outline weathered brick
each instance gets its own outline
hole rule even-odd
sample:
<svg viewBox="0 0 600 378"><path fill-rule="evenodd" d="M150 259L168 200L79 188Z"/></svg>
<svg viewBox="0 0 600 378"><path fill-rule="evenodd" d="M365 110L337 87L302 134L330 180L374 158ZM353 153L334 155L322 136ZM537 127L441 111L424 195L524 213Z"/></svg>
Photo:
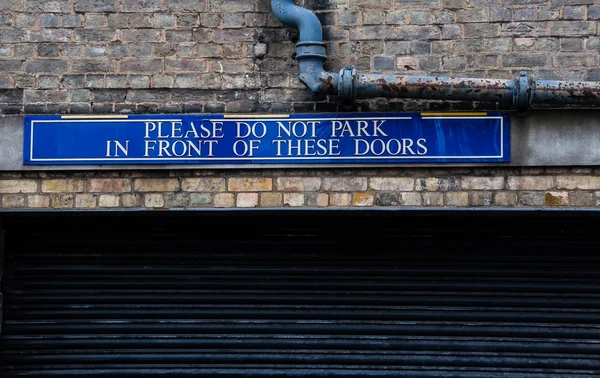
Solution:
<svg viewBox="0 0 600 378"><path fill-rule="evenodd" d="M128 29L122 31L122 41L127 42L159 42L161 38L161 30L136 29Z"/></svg>
<svg viewBox="0 0 600 378"><path fill-rule="evenodd" d="M329 195L326 193L307 192L309 193L305 193L305 205L311 207L327 207L329 204Z"/></svg>
<svg viewBox="0 0 600 378"><path fill-rule="evenodd" d="M0 11L21 11L26 8L25 7L25 0L0 0Z"/></svg>
<svg viewBox="0 0 600 378"><path fill-rule="evenodd" d="M452 207L465 207L469 205L469 193L467 192L448 192L446 193L445 194L445 202L447 206Z"/></svg>
<svg viewBox="0 0 600 378"><path fill-rule="evenodd" d="M45 44L41 44L37 45L38 55L41 57L58 57L59 55L59 48L58 44L54 43L47 43L49 44L43 43Z"/></svg>
<svg viewBox="0 0 600 378"><path fill-rule="evenodd" d="M39 12L62 13L69 13L69 0L27 0L27 12Z"/></svg>
<svg viewBox="0 0 600 378"><path fill-rule="evenodd" d="M367 189L367 178L361 177L354 177L350 178L344 177L336 177L332 178L323 178L323 190L328 191L363 191Z"/></svg>
<svg viewBox="0 0 600 378"><path fill-rule="evenodd" d="M572 53L568 54L561 54L554 57L554 67L589 67L598 65L598 58L597 54L575 54Z"/></svg>
<svg viewBox="0 0 600 378"><path fill-rule="evenodd" d="M330 205L333 207L346 207L351 205L352 199L352 194L350 193L333 193L331 194L330 195Z"/></svg>
<svg viewBox="0 0 600 378"><path fill-rule="evenodd" d="M166 72L203 72L207 71L208 66L206 61L201 59L165 59L165 68Z"/></svg>
<svg viewBox="0 0 600 378"><path fill-rule="evenodd" d="M469 192L469 205L477 207L478 206L491 206L493 202L493 193L488 191L477 191L473 192Z"/></svg>
<svg viewBox="0 0 600 378"><path fill-rule="evenodd" d="M546 66L548 63L548 56L545 54L510 54L502 57L503 67L527 67Z"/></svg>
<svg viewBox="0 0 600 378"><path fill-rule="evenodd" d="M428 192L422 194L423 204L423 206L428 207L443 207L444 205L444 194L442 193L438 193Z"/></svg>
<svg viewBox="0 0 600 378"><path fill-rule="evenodd" d="M600 190L600 177L596 176L587 176L565 175L560 175L556 177L556 185L557 189L572 189L595 190Z"/></svg>
<svg viewBox="0 0 600 378"><path fill-rule="evenodd" d="M179 191L180 186L179 179L165 178L163 179L135 179L134 185L135 191L140 192L174 192Z"/></svg>
<svg viewBox="0 0 600 378"><path fill-rule="evenodd" d="M17 29L4 29L0 35L0 42L4 43L8 43L23 42L23 41L25 37L25 31Z"/></svg>
<svg viewBox="0 0 600 378"><path fill-rule="evenodd" d="M459 23L480 23L488 21L488 8L467 8L465 9L461 9L456 12L456 21Z"/></svg>
<svg viewBox="0 0 600 378"><path fill-rule="evenodd" d="M46 72L63 73L67 71L68 67L68 62L65 60L61 60L48 59L44 60L32 60L26 61L25 66L25 71L35 73L42 72Z"/></svg>
<svg viewBox="0 0 600 378"><path fill-rule="evenodd" d="M370 179L369 184L369 188L373 190L389 191L393 190L400 191L411 191L415 189L415 180L412 178L400 177L402 178L392 177L375 177Z"/></svg>
<svg viewBox="0 0 600 378"><path fill-rule="evenodd" d="M514 9L514 21L531 21L535 19L535 9L533 8L516 8L518 9Z"/></svg>
<svg viewBox="0 0 600 378"><path fill-rule="evenodd" d="M45 193L77 193L85 191L85 181L78 179L50 179L42 181L41 190Z"/></svg>
<svg viewBox="0 0 600 378"><path fill-rule="evenodd" d="M283 202L284 206L295 207L299 207L304 206L305 201L305 197L304 193L289 193L287 192L283 194Z"/></svg>
<svg viewBox="0 0 600 378"><path fill-rule="evenodd" d="M210 193L191 193L190 196L190 205L194 207L207 207L211 205L212 201L212 196L214 196Z"/></svg>
<svg viewBox="0 0 600 378"><path fill-rule="evenodd" d="M377 206L395 206L399 205L400 201L399 194L396 192L377 192L375 193L375 197L374 204Z"/></svg>
<svg viewBox="0 0 600 378"><path fill-rule="evenodd" d="M227 29L225 30L214 30L213 35L213 40L218 43L245 42L251 42L255 41L258 37L258 33L253 29ZM194 40L198 42L208 42L208 30L204 30L207 34L206 35L202 33L201 34L202 30L194 30L192 35Z"/></svg>
<svg viewBox="0 0 600 378"><path fill-rule="evenodd" d="M525 191L527 192L519 192L518 195L519 199L519 203L524 206L535 206L540 207L545 205L545 192L531 192Z"/></svg>
<svg viewBox="0 0 600 378"><path fill-rule="evenodd" d="M249 12L253 11L254 6L254 2L245 0L211 0L210 5L210 12Z"/></svg>
<svg viewBox="0 0 600 378"><path fill-rule="evenodd" d="M21 208L25 207L25 196L21 194L11 194L9 195L4 195L3 194L1 203L3 208Z"/></svg>
<svg viewBox="0 0 600 378"><path fill-rule="evenodd" d="M221 193L214 195L213 203L214 207L219 208L225 208L234 207L235 203L235 198L233 193Z"/></svg>
<svg viewBox="0 0 600 378"><path fill-rule="evenodd" d="M400 193L399 194L399 204L403 206L421 206L422 204L422 197L420 193L414 192L402 192Z"/></svg>
<svg viewBox="0 0 600 378"><path fill-rule="evenodd" d="M164 195L165 203L165 208L185 208L189 206L190 200L190 193L170 193Z"/></svg>
<svg viewBox="0 0 600 378"><path fill-rule="evenodd" d="M122 205L124 208L141 207L142 205L142 195L136 193L134 194L123 194L121 198Z"/></svg>
<svg viewBox="0 0 600 378"><path fill-rule="evenodd" d="M263 207L279 207L283 206L283 197L282 193L274 192L264 192L260 194L260 206Z"/></svg>
<svg viewBox="0 0 600 378"><path fill-rule="evenodd" d="M138 103L157 102L167 102L170 98L170 94L173 90L131 90L127 91L126 100L128 102Z"/></svg>
<svg viewBox="0 0 600 378"><path fill-rule="evenodd" d="M50 198L50 206L53 208L72 208L74 205L74 195L72 194L53 194Z"/></svg>
<svg viewBox="0 0 600 378"><path fill-rule="evenodd" d="M546 192L545 195L545 205L548 206L567 206L569 203L569 196L568 192L559 192L554 191L550 192Z"/></svg>
<svg viewBox="0 0 600 378"><path fill-rule="evenodd" d="M144 197L144 206L148 208L163 208L165 204L164 198L162 194L145 194Z"/></svg>
<svg viewBox="0 0 600 378"><path fill-rule="evenodd" d="M594 201L593 192L585 191L575 191L569 193L570 202L571 206L578 207L587 207L594 206Z"/></svg>
<svg viewBox="0 0 600 378"><path fill-rule="evenodd" d="M238 192L271 191L273 188L273 182L272 178L266 177L257 178L255 177L243 177L239 178L230 178L228 182L228 191Z"/></svg>
<svg viewBox="0 0 600 378"><path fill-rule="evenodd" d="M164 2L168 12L198 12L202 13L205 10L207 1L205 0L171 0L173 1Z"/></svg>
<svg viewBox="0 0 600 378"><path fill-rule="evenodd" d="M500 36L500 26L496 24L491 23L475 23L471 24L464 24L464 37L467 38L496 37Z"/></svg>
<svg viewBox="0 0 600 378"><path fill-rule="evenodd" d="M104 59L84 59L80 60L76 60L72 62L72 73L83 73L106 72L114 72L115 68L114 60Z"/></svg>
<svg viewBox="0 0 600 378"><path fill-rule="evenodd" d="M129 179L105 178L107 179L92 179L88 180L87 185L87 191L93 193L102 192L106 193L115 192L131 192L131 183Z"/></svg>
<svg viewBox="0 0 600 378"><path fill-rule="evenodd" d="M396 35L394 39L411 41L416 40L435 40L440 38L440 31L439 27L433 26L419 26L407 25L405 26L398 26L394 28ZM377 39L375 38L368 38L371 39ZM390 39L389 37L385 39Z"/></svg>
<svg viewBox="0 0 600 378"><path fill-rule="evenodd" d="M526 37L530 37L543 36L548 35L548 22L517 22L511 23L502 24L501 28L502 32L501 33L503 37L517 37L521 36Z"/></svg>
<svg viewBox="0 0 600 378"><path fill-rule="evenodd" d="M568 20L583 20L585 17L586 6L566 6L564 7L563 8L563 19Z"/></svg>
<svg viewBox="0 0 600 378"><path fill-rule="evenodd" d="M25 92L21 89L13 89L9 90L0 90L0 103L18 103L22 102L24 93Z"/></svg>
<svg viewBox="0 0 600 378"><path fill-rule="evenodd" d="M49 208L50 206L50 198L49 196L37 195L29 195L27 198L27 203L29 208Z"/></svg>
<svg viewBox="0 0 600 378"><path fill-rule="evenodd" d="M357 26L350 29L350 40L383 40L390 39L394 34L392 26Z"/></svg>
<svg viewBox="0 0 600 378"><path fill-rule="evenodd" d="M114 12L116 9L116 0L74 0L74 8L76 12Z"/></svg>
<svg viewBox="0 0 600 378"><path fill-rule="evenodd" d="M378 1L366 0L350 0L350 9L358 8L363 9L389 9L394 7L395 2L392 0L382 0ZM422 2L417 0L408 0L402 5L406 7L411 7L414 2L418 2L423 4L432 2L433 1L435 2L435 0L428 0ZM319 6L324 8L326 3ZM319 7L317 5L317 10Z"/></svg>
<svg viewBox="0 0 600 378"><path fill-rule="evenodd" d="M496 192L494 195L494 205L497 206L511 207L516 206L517 202L517 194L514 192Z"/></svg>
<svg viewBox="0 0 600 378"><path fill-rule="evenodd" d="M540 5L549 3L549 0L503 0L503 5L517 6L532 5Z"/></svg>
<svg viewBox="0 0 600 378"><path fill-rule="evenodd" d="M59 26L59 22L60 18L56 15L52 14L41 14L39 17L39 23L40 27L50 27L55 28Z"/></svg>
<svg viewBox="0 0 600 378"><path fill-rule="evenodd" d="M589 21L550 21L550 31L551 35L556 36L562 37L573 36L577 36L596 35L596 23Z"/></svg>
<svg viewBox="0 0 600 378"><path fill-rule="evenodd" d="M302 192L307 191L318 191L321 186L321 178L315 177L282 177L277 179L277 190L282 191Z"/></svg>
<svg viewBox="0 0 600 378"><path fill-rule="evenodd" d="M408 12L409 16L409 23L413 25L426 25L430 23L430 12L428 11L414 10ZM376 22L371 22L376 24L381 23L374 21ZM367 23L364 20L364 15L363 18L363 23Z"/></svg>
<svg viewBox="0 0 600 378"><path fill-rule="evenodd" d="M371 193L358 192L353 194L353 198L352 202L353 206L360 207L369 207L374 205L374 195Z"/></svg>
<svg viewBox="0 0 600 378"><path fill-rule="evenodd" d="M226 182L224 178L187 178L182 180L182 190L192 192L222 192L226 190Z"/></svg>
<svg viewBox="0 0 600 378"><path fill-rule="evenodd" d="M75 207L78 208L93 208L97 207L97 196L93 194L79 194L75 195Z"/></svg>
<svg viewBox="0 0 600 378"><path fill-rule="evenodd" d="M121 60L120 65L120 72L162 72L162 59L150 59L130 58L126 58Z"/></svg>
<svg viewBox="0 0 600 378"><path fill-rule="evenodd" d="M510 9L508 8L491 8L489 9L490 13L490 21L495 22L510 22L512 19L512 14Z"/></svg>
<svg viewBox="0 0 600 378"><path fill-rule="evenodd" d="M586 5L590 4L590 5L595 3L595 0L551 0L552 4L556 6L561 5Z"/></svg>
<svg viewBox="0 0 600 378"><path fill-rule="evenodd" d="M155 12L160 10L160 0L129 0L125 1L120 1L120 10L123 12Z"/></svg>
<svg viewBox="0 0 600 378"><path fill-rule="evenodd" d="M0 71L5 73L12 72L22 72L23 70L23 62L20 60L0 60Z"/></svg>
<svg viewBox="0 0 600 378"><path fill-rule="evenodd" d="M553 189L555 185L554 177L550 176L517 176L513 177L509 177L507 181L507 189L512 190L546 190Z"/></svg>
<svg viewBox="0 0 600 378"><path fill-rule="evenodd" d="M469 190L496 190L504 188L504 177L471 177L467 176L462 178L461 183L462 189Z"/></svg>
<svg viewBox="0 0 600 378"><path fill-rule="evenodd" d="M69 96L69 92L64 90L25 90L24 95L24 101L32 103L38 102L45 103L62 103L67 102Z"/></svg>

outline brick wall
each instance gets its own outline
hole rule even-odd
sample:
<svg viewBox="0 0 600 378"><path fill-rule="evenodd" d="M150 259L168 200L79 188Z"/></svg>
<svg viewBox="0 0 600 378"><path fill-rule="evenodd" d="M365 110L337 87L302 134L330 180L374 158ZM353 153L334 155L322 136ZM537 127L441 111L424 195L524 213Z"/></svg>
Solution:
<svg viewBox="0 0 600 378"><path fill-rule="evenodd" d="M272 16L268 0L0 0L0 114L124 113L273 112L326 112L341 111L335 98L325 97L314 98L297 80L297 63L293 58L299 32L279 24ZM591 167L573 168L510 168L502 169L448 168L441 166L437 169L384 169L274 170L67 172L0 172L0 209L178 208L283 207L592 207L600 205L600 169ZM600 80L599 49L600 1L584 0L307 0L298 3L316 11L322 22L329 56L326 68L334 72L351 63L364 72L511 78L524 69L540 79ZM355 111L392 111L436 109L495 108L489 104L376 99L358 102Z"/></svg>
<svg viewBox="0 0 600 378"><path fill-rule="evenodd" d="M293 59L298 32L280 25L271 15L269 0L0 0L0 114L224 112L306 112L339 110L333 98L314 98L297 81L297 64ZM482 77L513 78L520 70L527 70L538 78L553 79L600 80L598 21L600 17L600 3L594 0L307 0L300 3L316 11L323 22L329 57L327 68L334 71L352 63L361 71L415 74L443 74ZM374 99L360 102L356 109L369 111L462 108L474 106L469 104Z"/></svg>
<svg viewBox="0 0 600 378"><path fill-rule="evenodd" d="M3 209L29 208L34 209L146 208L151 209L211 208L336 207L340 208L465 207L500 207L523 208L558 207L600 207L600 168L578 168L444 169L379 169L301 170L213 171L180 171L59 173L0 173L0 204Z"/></svg>

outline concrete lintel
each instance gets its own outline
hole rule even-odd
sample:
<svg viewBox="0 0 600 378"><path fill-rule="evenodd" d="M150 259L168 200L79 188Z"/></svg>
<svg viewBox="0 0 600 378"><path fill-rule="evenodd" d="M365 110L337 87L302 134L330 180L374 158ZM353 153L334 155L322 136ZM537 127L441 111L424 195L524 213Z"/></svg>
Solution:
<svg viewBox="0 0 600 378"><path fill-rule="evenodd" d="M213 169L302 168L345 168L358 167L362 168L377 167L465 167L481 166L492 167L517 166L589 166L600 165L600 110L533 110L522 116L511 113L511 143L512 155L510 163L423 163L401 164L346 164L270 165L37 165L23 166L23 117L10 115L0 116L0 171L102 170Z"/></svg>

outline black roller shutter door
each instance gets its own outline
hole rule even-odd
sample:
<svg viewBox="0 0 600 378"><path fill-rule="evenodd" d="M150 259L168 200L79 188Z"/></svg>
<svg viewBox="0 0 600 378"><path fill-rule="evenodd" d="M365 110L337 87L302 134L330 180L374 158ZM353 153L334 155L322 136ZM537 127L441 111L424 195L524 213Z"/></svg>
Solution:
<svg viewBox="0 0 600 378"><path fill-rule="evenodd" d="M241 376L354 377L375 376L446 377L587 377L600 375L600 241L597 217L557 216L431 214L422 216L393 213L283 213L179 214L175 215L17 216L4 219L7 239L0 371L2 377L233 377Z"/></svg>

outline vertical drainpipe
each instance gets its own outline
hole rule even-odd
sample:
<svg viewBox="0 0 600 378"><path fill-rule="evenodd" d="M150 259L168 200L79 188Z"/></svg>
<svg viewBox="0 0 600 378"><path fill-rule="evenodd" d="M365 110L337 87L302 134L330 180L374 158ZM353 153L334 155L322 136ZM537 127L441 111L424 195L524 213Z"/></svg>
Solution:
<svg viewBox="0 0 600 378"><path fill-rule="evenodd" d="M275 16L278 20L284 24L298 29L300 33L300 39L296 46L296 60L298 61L300 70L299 79L305 86L315 94L330 91L336 82L338 74L330 73L324 70L323 63L327 58L321 23L315 14L308 9L295 5L292 0L272 0L272 9Z"/></svg>
<svg viewBox="0 0 600 378"><path fill-rule="evenodd" d="M345 105L350 105L357 99L378 97L493 102L514 108L520 113L524 112L533 104L543 104L551 106L576 105L583 106L593 106L600 105L600 82L557 81L545 80L536 81L530 78L526 72L522 72L514 80L427 76L386 75L371 73L360 74L352 67L343 68L339 73L327 72L324 68L323 64L327 57L322 35L322 26L315 14L307 9L295 5L292 0L272 0L271 5L275 17L284 24L299 29L300 33L296 56L300 68L299 80L315 94L322 93L336 94Z"/></svg>

